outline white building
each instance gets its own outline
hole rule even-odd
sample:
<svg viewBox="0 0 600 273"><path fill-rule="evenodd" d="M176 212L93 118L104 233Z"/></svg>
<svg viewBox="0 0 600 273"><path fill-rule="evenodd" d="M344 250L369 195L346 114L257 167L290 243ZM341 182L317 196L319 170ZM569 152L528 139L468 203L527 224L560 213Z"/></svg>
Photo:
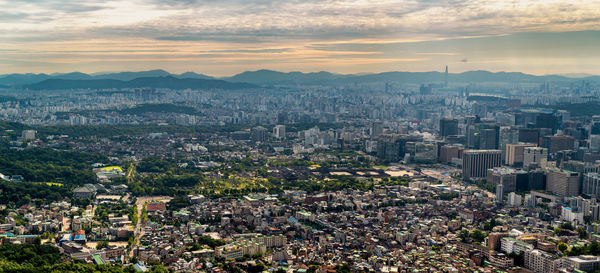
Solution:
<svg viewBox="0 0 600 273"><path fill-rule="evenodd" d="M522 203L522 198L520 195L513 192L510 192L508 195L508 205L512 207L520 207Z"/></svg>
<svg viewBox="0 0 600 273"><path fill-rule="evenodd" d="M286 134L285 125L276 125L273 129L273 136L276 138L280 139L284 139Z"/></svg>

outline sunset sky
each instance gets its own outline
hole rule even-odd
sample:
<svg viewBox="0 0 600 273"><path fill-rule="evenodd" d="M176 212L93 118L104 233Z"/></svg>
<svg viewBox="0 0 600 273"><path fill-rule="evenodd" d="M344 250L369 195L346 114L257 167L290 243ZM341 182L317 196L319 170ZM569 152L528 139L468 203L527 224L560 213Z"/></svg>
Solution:
<svg viewBox="0 0 600 273"><path fill-rule="evenodd" d="M86 73L162 69L175 73L190 71L216 76L232 75L246 70L269 69L283 71L328 71L338 73L353 73L395 71L442 71L447 64L453 73L471 70L518 71L534 74L579 73L600 74L600 1L540 0L515 1L469 0L348 1L340 0L323 1L219 0L144 0L126 1L0 0L0 74L33 72L44 73L79 71Z"/></svg>

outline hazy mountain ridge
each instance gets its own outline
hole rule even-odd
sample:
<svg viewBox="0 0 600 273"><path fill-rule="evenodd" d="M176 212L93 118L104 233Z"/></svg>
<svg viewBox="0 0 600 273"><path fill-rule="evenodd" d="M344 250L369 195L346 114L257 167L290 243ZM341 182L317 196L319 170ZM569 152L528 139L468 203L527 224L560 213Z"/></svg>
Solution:
<svg viewBox="0 0 600 273"><path fill-rule="evenodd" d="M233 83L220 80L208 79L194 79L190 78L180 79L169 75L164 77L144 77L126 81L111 79L78 80L60 79L49 79L36 83L21 86L23 89L36 90L58 90L81 89L102 89L125 88L141 88L145 87L154 88L185 89L192 88L234 90L241 89L256 88L256 85L245 83Z"/></svg>
<svg viewBox="0 0 600 273"><path fill-rule="evenodd" d="M59 81L46 81L50 80L71 80L88 81L89 88L96 86L104 86L111 82L107 81L102 84L97 80L108 80L131 81L141 78L153 78L168 77L176 79L220 80L231 83L248 83L256 85L337 85L357 83L386 82L394 82L414 84L431 83L442 83L445 79L444 73L435 71L427 72L401 72L397 71L368 74L337 74L324 71L307 73L299 72L282 72L264 69L255 71L247 71L228 77L217 78L193 72L187 72L179 74L172 74L163 70L154 70L134 72L125 72L98 74L92 75L76 72L61 74L16 74L0 75L0 88L29 86L36 88L41 86L35 84L44 82L56 88ZM460 73L448 73L448 82L471 83L496 82L517 83L571 82L579 82L583 81L600 82L600 76L591 76L576 78L569 77L562 75L549 75L539 76L517 72L492 72L480 70ZM156 87L165 86L155 81ZM74 82L69 82L70 86L73 86ZM84 86L82 82L77 86ZM174 84L172 79L170 84Z"/></svg>
<svg viewBox="0 0 600 273"><path fill-rule="evenodd" d="M215 78L205 75L192 72L187 72L180 74L172 74L163 70L151 70L147 71L129 72L108 73L96 74L92 75L79 72L63 73L59 73L50 75L46 74L35 74L31 73L23 74L14 74L0 75L0 85L12 86L16 86L32 84L51 79L74 80L93 80L108 79L126 81L130 81L138 78L149 77L164 77L169 76L182 79L186 78L197 79L215 79Z"/></svg>
<svg viewBox="0 0 600 273"><path fill-rule="evenodd" d="M308 73L294 72L287 73L268 70L259 70L257 71L248 71L223 79L233 82L246 82L259 85L296 84L342 84L359 83L382 82L391 82L412 83L414 84L442 82L446 79L444 72L400 72L396 71L362 75L348 75L334 74L327 72ZM576 79L558 75L551 75L539 76L516 72L469 71L455 74L451 73L448 74L448 82L473 83L494 82L527 83L561 82L592 81L600 81L600 76L593 76Z"/></svg>

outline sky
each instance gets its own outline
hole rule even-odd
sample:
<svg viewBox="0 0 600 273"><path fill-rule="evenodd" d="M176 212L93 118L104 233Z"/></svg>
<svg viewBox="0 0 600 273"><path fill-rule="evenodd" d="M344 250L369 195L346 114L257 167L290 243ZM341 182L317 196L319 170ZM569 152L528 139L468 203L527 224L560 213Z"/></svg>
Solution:
<svg viewBox="0 0 600 273"><path fill-rule="evenodd" d="M372 73L388 71L443 71L447 64L451 72L478 70L501 71L518 71L537 75L575 73L600 74L600 0L403 0L399 1L297 0L96 0L0 0L0 74L17 73L46 73L78 71L88 73L163 69L173 73L191 71L216 76L226 76L249 70L268 69L282 71L328 71L336 73Z"/></svg>

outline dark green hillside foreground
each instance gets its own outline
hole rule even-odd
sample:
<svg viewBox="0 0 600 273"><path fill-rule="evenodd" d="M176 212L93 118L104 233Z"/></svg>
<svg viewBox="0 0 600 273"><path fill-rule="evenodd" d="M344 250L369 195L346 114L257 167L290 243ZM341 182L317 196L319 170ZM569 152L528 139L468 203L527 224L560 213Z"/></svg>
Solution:
<svg viewBox="0 0 600 273"><path fill-rule="evenodd" d="M63 262L68 258L59 252L58 248L50 245L26 244L21 245L15 244L5 244L0 246L0 272L21 272L25 273L52 272L76 272L80 273L93 272L108 272L112 273L131 272L135 272L133 266L124 267L115 265L101 265L87 264L79 262ZM162 267L154 267L151 272L164 272Z"/></svg>
<svg viewBox="0 0 600 273"><path fill-rule="evenodd" d="M6 148L0 148L1 157L0 158L0 173L7 175L22 175L25 181L38 182L53 182L71 185L81 185L87 183L93 183L96 181L90 164L97 162L106 162L107 158L102 155L56 150L48 148L37 148L21 150L14 150Z"/></svg>

